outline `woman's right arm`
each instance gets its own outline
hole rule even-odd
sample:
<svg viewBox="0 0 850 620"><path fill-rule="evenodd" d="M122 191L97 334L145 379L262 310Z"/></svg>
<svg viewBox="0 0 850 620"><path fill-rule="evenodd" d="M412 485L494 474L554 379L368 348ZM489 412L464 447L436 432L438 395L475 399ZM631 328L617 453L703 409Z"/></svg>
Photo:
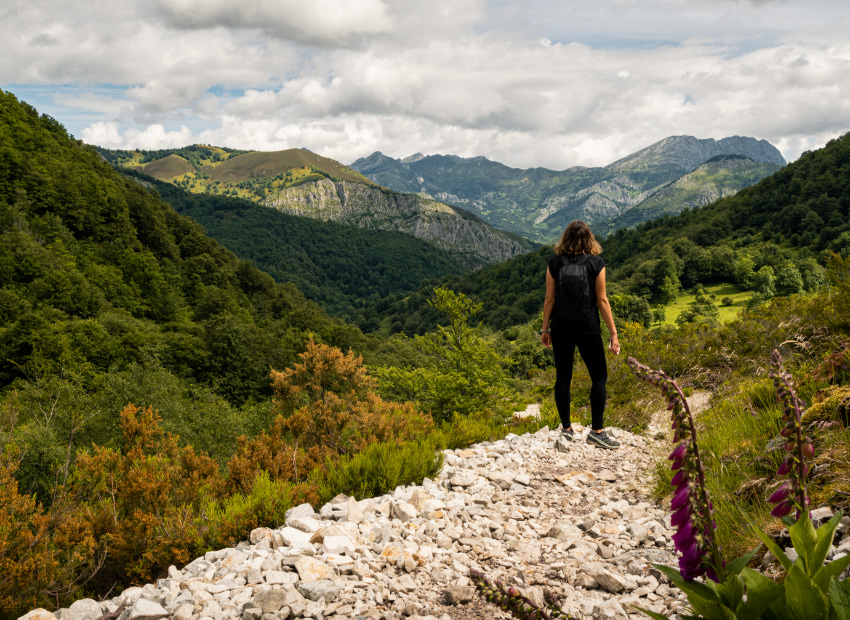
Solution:
<svg viewBox="0 0 850 620"><path fill-rule="evenodd" d="M544 302L544 308L542 329L544 330L541 336L541 341L544 346L548 348L551 346L551 337L549 332L551 316L555 301L556 283L548 267L546 268L546 294Z"/></svg>

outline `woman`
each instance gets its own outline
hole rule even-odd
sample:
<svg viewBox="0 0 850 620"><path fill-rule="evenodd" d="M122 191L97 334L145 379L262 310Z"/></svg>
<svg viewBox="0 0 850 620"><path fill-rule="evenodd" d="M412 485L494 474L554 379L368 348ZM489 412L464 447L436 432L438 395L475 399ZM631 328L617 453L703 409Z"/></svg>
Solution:
<svg viewBox="0 0 850 620"><path fill-rule="evenodd" d="M577 347L592 379L590 398L592 417L592 430L588 433L587 442L602 448L615 449L620 445L603 430L603 415L606 397L607 367L599 320L600 311L611 335L608 348L613 354L619 354L620 347L606 290L604 261L598 256L602 250L586 223L574 220L568 226L555 247L556 255L549 263L546 275L546 292L541 339L542 344L553 349L556 368L555 399L562 425L562 434L568 441L573 439L570 417L570 389L575 348Z"/></svg>

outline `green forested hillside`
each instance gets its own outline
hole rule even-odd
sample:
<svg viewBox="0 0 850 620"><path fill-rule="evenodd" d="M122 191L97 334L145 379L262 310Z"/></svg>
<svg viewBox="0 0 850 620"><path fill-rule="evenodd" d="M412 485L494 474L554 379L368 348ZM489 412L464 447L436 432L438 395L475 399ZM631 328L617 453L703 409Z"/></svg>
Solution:
<svg viewBox="0 0 850 620"><path fill-rule="evenodd" d="M77 415L82 420L72 433L74 446L117 441L117 412L129 401L162 409L168 425L189 423L183 435L241 431L241 423L235 407L270 394L268 368L289 366L311 336L327 342L360 350L363 336L355 329L329 317L290 284L280 284L208 237L200 226L154 196L138 182L119 175L92 149L70 138L60 124L7 93L0 93L0 386L0 394L17 394L21 412L55 397L71 419ZM25 441L47 445L56 431L19 412L14 433L31 433ZM222 416L216 429L204 416Z"/></svg>
<svg viewBox="0 0 850 620"><path fill-rule="evenodd" d="M609 292L623 296L613 301L632 306L638 297L651 304L670 303L682 290L713 282L734 282L739 288L758 292L753 304L775 296L816 289L825 281L822 268L831 252L850 255L850 133L790 164L752 187L706 206L642 224L633 230L620 230L602 239L603 257L608 265ZM540 312L545 291L545 257L553 255L550 247L475 273L447 278L439 283L486 302L481 321L499 329ZM427 296L436 283L426 281L416 295L405 297L391 296L366 310L361 325L370 330L379 324L384 331L418 333L432 329L438 317L428 309ZM692 318L706 317L705 312L695 311Z"/></svg>
<svg viewBox="0 0 850 620"><path fill-rule="evenodd" d="M292 282L310 299L317 302L328 313L348 319L357 316L357 309L392 294L417 290L421 281L467 271L452 256L429 243L406 234L379 230L366 230L340 224L291 215L238 198L189 193L171 184L152 180L158 193L179 212L200 223L211 236L240 257L253 263L280 282Z"/></svg>

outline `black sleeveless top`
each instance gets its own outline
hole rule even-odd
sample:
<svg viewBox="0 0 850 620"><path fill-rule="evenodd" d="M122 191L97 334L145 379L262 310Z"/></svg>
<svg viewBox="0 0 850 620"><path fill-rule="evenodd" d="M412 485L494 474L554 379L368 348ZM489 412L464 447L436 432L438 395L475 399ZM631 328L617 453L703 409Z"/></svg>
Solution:
<svg viewBox="0 0 850 620"><path fill-rule="evenodd" d="M593 320L566 320L555 317L554 314L550 318L550 328L554 331L568 330L574 333L585 334L597 334L601 333L598 305ZM590 255L586 263L592 287L595 287L596 278L605 266L604 260L598 256ZM548 262L548 269L557 284L559 271L563 263L562 259L566 256L557 255Z"/></svg>

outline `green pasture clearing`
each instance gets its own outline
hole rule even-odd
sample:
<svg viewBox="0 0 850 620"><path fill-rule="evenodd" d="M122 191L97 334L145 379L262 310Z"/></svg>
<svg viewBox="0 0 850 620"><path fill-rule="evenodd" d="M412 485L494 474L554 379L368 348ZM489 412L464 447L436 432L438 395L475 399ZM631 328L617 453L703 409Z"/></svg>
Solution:
<svg viewBox="0 0 850 620"><path fill-rule="evenodd" d="M716 297L712 300L719 309L719 320L724 323L735 319L747 300L753 295L753 291L743 291L733 284L724 283L703 286L709 298L712 294ZM679 314L695 301L696 296L694 292L688 292L679 296L674 302L664 306L666 315L665 321L657 324L668 324L675 325L675 321ZM720 302L726 297L730 297L733 301L732 305L726 306Z"/></svg>

